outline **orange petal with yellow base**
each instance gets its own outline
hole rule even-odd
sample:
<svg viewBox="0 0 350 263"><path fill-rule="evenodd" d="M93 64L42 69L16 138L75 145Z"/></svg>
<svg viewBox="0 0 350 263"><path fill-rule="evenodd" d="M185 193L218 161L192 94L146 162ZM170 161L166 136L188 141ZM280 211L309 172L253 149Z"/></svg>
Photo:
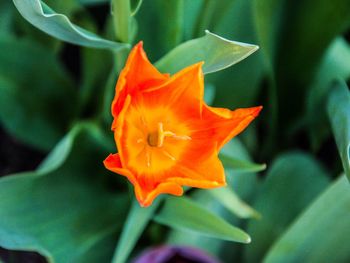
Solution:
<svg viewBox="0 0 350 263"><path fill-rule="evenodd" d="M262 106L231 111L227 109L210 107L203 102L204 80L202 69L202 62L190 66L171 76L159 72L148 60L142 48L141 42L131 51L125 67L121 73L116 88L116 93L112 106L112 114L114 118L112 128L119 154L110 154L103 163L107 169L127 177L134 186L136 198L142 206L149 206L158 195L162 194L183 195L182 186L186 186L202 188L214 188L226 185L224 169L218 157L218 153L224 144L245 129L261 110Z"/></svg>

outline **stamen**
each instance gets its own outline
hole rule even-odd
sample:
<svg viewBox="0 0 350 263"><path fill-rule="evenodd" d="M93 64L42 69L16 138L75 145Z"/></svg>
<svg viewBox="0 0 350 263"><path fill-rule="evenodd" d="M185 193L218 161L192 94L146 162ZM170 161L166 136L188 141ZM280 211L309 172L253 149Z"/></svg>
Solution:
<svg viewBox="0 0 350 263"><path fill-rule="evenodd" d="M164 131L164 127L162 122L159 122L157 132L150 133L147 138L147 140L148 144L152 147L162 147L164 142L165 137L170 137L179 140L191 140L191 137L184 135L177 135L173 132L169 131Z"/></svg>
<svg viewBox="0 0 350 263"><path fill-rule="evenodd" d="M163 149L162 152L162 153L168 157L172 160L174 161L177 159L173 156L167 151Z"/></svg>
<svg viewBox="0 0 350 263"><path fill-rule="evenodd" d="M182 136L174 135L172 136L174 139L183 140L191 140L191 137L184 135Z"/></svg>

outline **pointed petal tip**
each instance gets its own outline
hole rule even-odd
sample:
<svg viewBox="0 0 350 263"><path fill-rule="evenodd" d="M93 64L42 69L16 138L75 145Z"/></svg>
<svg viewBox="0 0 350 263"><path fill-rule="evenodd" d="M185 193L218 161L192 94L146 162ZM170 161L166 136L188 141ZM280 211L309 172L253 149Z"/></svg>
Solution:
<svg viewBox="0 0 350 263"><path fill-rule="evenodd" d="M112 154L109 154L103 161L104 166L108 169L108 167L110 163L113 156Z"/></svg>
<svg viewBox="0 0 350 263"><path fill-rule="evenodd" d="M118 168L122 168L119 154L117 153L115 154L109 154L105 159L103 162L104 165L106 169L113 171L113 169Z"/></svg>
<svg viewBox="0 0 350 263"><path fill-rule="evenodd" d="M263 106L258 106L254 108L256 110L252 112L252 116L255 117L257 117L263 108Z"/></svg>
<svg viewBox="0 0 350 263"><path fill-rule="evenodd" d="M135 46L135 48L142 50L143 50L143 41L142 40L138 42Z"/></svg>

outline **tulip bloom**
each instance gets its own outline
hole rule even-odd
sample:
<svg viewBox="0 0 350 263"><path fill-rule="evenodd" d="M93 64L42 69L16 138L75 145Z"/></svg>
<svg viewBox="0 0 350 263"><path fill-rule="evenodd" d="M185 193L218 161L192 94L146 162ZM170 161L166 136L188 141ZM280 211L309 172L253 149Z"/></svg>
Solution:
<svg viewBox="0 0 350 263"><path fill-rule="evenodd" d="M218 157L218 153L225 143L241 132L258 114L263 107L255 107L231 111L227 109L210 107L203 102L204 86L204 79L202 69L202 62L189 66L172 76L160 73L149 61L140 42L132 50L117 82L115 96L111 109L114 119L112 128L118 150L118 154L111 154L105 159L104 164L107 169L124 176L134 185L135 195L141 206L149 206L158 195L166 193L179 196L183 194L182 186L188 186L202 188L214 188L226 185L223 165Z"/></svg>

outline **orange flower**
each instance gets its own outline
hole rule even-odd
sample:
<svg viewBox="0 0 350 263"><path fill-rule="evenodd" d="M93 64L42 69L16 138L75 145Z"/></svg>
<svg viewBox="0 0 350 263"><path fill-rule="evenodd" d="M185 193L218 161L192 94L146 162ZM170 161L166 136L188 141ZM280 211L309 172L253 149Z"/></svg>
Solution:
<svg viewBox="0 0 350 263"><path fill-rule="evenodd" d="M116 86L116 93L112 105L112 114L114 118L112 128L119 153L110 155L105 159L104 164L107 169L127 177L134 186L136 198L142 206L149 206L158 195L166 193L179 196L183 194L182 186L187 186L203 188L214 188L226 185L225 180L224 169L221 162L218 158L218 153L224 144L242 131L259 113L262 107L255 107L231 111L227 109L210 107L203 102L204 82L201 62L190 66L170 77L168 74L162 74L148 61L141 42L132 49L125 67L122 71Z"/></svg>

